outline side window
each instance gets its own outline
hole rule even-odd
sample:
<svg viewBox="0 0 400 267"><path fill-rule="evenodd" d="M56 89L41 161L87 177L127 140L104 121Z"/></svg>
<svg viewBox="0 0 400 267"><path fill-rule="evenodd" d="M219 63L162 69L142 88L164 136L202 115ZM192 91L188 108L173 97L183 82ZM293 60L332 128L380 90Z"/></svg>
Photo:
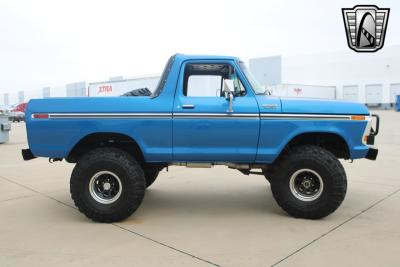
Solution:
<svg viewBox="0 0 400 267"><path fill-rule="evenodd" d="M240 80L237 76L233 67L229 64L189 64L185 66L183 95L190 97L225 97L225 91L232 91L235 97L246 95L246 91Z"/></svg>
<svg viewBox="0 0 400 267"><path fill-rule="evenodd" d="M222 76L214 75L192 75L188 77L187 89L187 93L186 96L195 97L213 97L220 96L219 91L221 87Z"/></svg>

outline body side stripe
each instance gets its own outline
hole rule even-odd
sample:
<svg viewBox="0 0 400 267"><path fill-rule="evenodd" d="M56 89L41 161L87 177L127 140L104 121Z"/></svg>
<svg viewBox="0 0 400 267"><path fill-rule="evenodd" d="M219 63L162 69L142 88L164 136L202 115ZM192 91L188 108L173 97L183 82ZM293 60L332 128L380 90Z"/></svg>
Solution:
<svg viewBox="0 0 400 267"><path fill-rule="evenodd" d="M285 119L294 120L352 120L352 115L321 114L295 114L273 113L260 113L262 114L254 113L37 113L32 115L32 119L114 119L118 118L135 119L147 118L152 119L225 119L252 119L273 120L281 120ZM34 116L36 115L49 115L44 117Z"/></svg>

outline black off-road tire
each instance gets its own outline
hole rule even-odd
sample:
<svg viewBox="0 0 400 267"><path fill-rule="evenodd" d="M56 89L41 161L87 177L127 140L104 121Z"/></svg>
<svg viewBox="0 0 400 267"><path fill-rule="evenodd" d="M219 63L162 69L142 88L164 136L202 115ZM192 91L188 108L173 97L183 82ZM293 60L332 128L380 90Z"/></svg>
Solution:
<svg viewBox="0 0 400 267"><path fill-rule="evenodd" d="M146 184L146 188L150 187L154 182L158 176L160 171L157 169L145 169L144 171Z"/></svg>
<svg viewBox="0 0 400 267"><path fill-rule="evenodd" d="M263 169L262 171L265 178L269 183L270 181L270 179L269 175L270 175L269 171L267 169Z"/></svg>
<svg viewBox="0 0 400 267"><path fill-rule="evenodd" d="M71 196L75 204L81 212L94 221L110 223L123 220L135 212L142 202L145 192L145 178L144 173L140 165L136 162L134 158L124 151L116 148L99 148L89 152L81 158L75 167L72 173L70 183L70 188ZM118 198L112 203L101 203L93 197L89 190L90 182L91 178L97 173L102 171L106 171L114 173L120 179L121 185L121 192Z"/></svg>
<svg viewBox="0 0 400 267"><path fill-rule="evenodd" d="M322 147L308 145L296 147L290 150L275 163L275 164L265 171L265 175L270 182L273 195L280 207L290 215L297 218L318 219L325 217L335 211L341 204L345 197L347 186L347 181L345 172L343 167L336 157L330 152ZM303 171L307 169L312 170L317 174L314 179L319 181L318 174L322 181L323 189L317 198L305 201L304 196L298 193L303 188L301 183L292 183L289 181L297 181L299 176L294 175L297 172L308 180L307 175L313 176L313 172ZM314 197L318 195L314 193Z"/></svg>

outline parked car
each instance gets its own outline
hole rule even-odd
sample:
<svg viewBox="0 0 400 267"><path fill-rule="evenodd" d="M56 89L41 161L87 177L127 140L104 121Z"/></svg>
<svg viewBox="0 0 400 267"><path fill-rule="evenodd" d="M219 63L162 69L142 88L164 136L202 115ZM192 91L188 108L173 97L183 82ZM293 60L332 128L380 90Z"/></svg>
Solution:
<svg viewBox="0 0 400 267"><path fill-rule="evenodd" d="M379 128L379 117L371 114L363 104L340 101L278 97L265 94L266 90L258 84L241 60L234 57L212 56L191 56L178 54L171 57L166 66L156 89L150 96L34 99L29 102L26 113L29 148L22 151L23 159L28 160L37 157L48 157L52 161L65 160L71 163L76 163L70 181L70 190L72 198L79 210L93 220L103 222L119 221L131 215L141 204L147 187L153 183L162 169L171 165L194 167L211 167L215 165L225 165L246 175L253 174L263 175L270 182L273 195L279 205L289 214L295 217L317 219L327 216L338 208L345 197L347 186L345 170L338 159L376 159L378 150L372 147Z"/></svg>
<svg viewBox="0 0 400 267"><path fill-rule="evenodd" d="M11 112L12 108L10 106L6 105L0 105L0 113L3 114L9 114Z"/></svg>
<svg viewBox="0 0 400 267"><path fill-rule="evenodd" d="M22 103L14 105L10 113L10 120L14 122L18 122L25 121L25 114L27 103Z"/></svg>
<svg viewBox="0 0 400 267"><path fill-rule="evenodd" d="M20 111L13 111L9 112L9 120L13 122L18 122L25 121L25 113Z"/></svg>
<svg viewBox="0 0 400 267"><path fill-rule="evenodd" d="M21 112L25 113L26 109L27 103L23 102L25 103L22 103L15 105L13 109L12 110L12 111L17 112Z"/></svg>

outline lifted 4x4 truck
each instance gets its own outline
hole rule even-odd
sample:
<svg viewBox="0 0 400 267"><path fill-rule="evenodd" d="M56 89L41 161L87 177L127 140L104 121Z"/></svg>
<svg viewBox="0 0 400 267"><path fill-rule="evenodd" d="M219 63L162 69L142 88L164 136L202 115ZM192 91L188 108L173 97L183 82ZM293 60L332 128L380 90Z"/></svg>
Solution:
<svg viewBox="0 0 400 267"><path fill-rule="evenodd" d="M70 185L71 196L79 210L91 219L101 222L119 221L129 216L140 206L147 188L153 183L162 169L171 165L194 167L211 167L215 165L225 165L246 174L261 174L270 182L273 195L279 205L289 214L295 217L314 219L325 217L337 209L345 197L347 184L345 171L338 159L376 159L378 150L371 147L379 128L379 117L370 114L367 108L361 104L341 101L276 97L266 94L265 89L258 84L241 60L234 57L210 56L192 56L177 54L169 59L156 89L151 96L87 98L51 98L30 100L26 113L26 123L29 148L22 151L23 158L27 160L37 157L48 157L52 161L63 160L76 164L71 176Z"/></svg>

